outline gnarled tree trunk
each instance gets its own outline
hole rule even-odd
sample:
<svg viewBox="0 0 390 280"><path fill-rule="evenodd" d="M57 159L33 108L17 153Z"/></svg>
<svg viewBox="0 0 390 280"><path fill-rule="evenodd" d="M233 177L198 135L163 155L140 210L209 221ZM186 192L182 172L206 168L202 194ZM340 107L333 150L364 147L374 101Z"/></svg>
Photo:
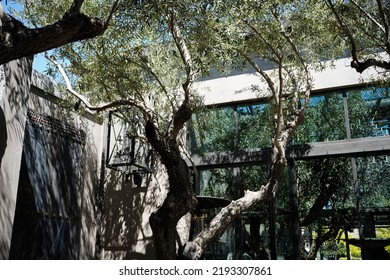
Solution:
<svg viewBox="0 0 390 280"><path fill-rule="evenodd" d="M169 184L169 190L162 206L156 212L152 214L149 221L153 232L154 243L156 251L156 258L168 260L177 258L177 243L181 247L176 227L180 219L194 208L197 202L193 189L192 182L188 166L182 157L180 152L178 143L173 140L166 141L159 139L155 128L149 120L146 125L146 134L149 142L158 153L162 162L167 169Z"/></svg>
<svg viewBox="0 0 390 280"><path fill-rule="evenodd" d="M238 200L232 201L229 205L225 207L214 217L210 223L210 225L201 232L191 241L186 243L184 249L184 255L190 259L198 259L203 253L204 249L208 247L213 242L223 234L223 233L232 222L236 218L243 212L260 203L261 202L267 201L272 198L273 193L277 191L278 186L282 183L284 171L286 166L286 162L285 158L281 158L277 150L278 149L273 149L274 154L269 181L258 190L260 191L246 191L244 196Z"/></svg>

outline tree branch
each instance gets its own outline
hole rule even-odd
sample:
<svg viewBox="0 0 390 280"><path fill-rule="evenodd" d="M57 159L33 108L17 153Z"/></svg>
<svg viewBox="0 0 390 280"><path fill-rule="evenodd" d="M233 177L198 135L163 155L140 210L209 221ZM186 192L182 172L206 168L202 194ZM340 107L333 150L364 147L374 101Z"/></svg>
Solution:
<svg viewBox="0 0 390 280"><path fill-rule="evenodd" d="M362 62L355 60L351 62L351 67L356 69L355 70L359 73L362 73L367 69L370 67L378 67L383 69L390 70L390 62L382 60L374 59L373 57Z"/></svg>
<svg viewBox="0 0 390 280"><path fill-rule="evenodd" d="M80 10L83 4L84 0L74 0L71 6L67 12L66 14L68 14L68 15L80 13Z"/></svg>
<svg viewBox="0 0 390 280"><path fill-rule="evenodd" d="M302 93L301 89L298 87L297 82L293 76L293 74L287 71L292 78L294 86L293 99L293 107L291 112L294 117L294 121L288 123L288 129L291 131L288 133L293 134L295 131L297 126L303 122L304 117L304 113L307 107L311 93L312 89L312 77L309 70L307 65L299 54L300 59L302 64L304 68L306 88L304 89L303 102L304 103L300 104L300 93Z"/></svg>
<svg viewBox="0 0 390 280"><path fill-rule="evenodd" d="M357 49L357 45L354 37L352 32L343 20L333 4L332 0L327 0L328 5L335 16L338 23L348 38L350 42L351 46L351 54L352 56L351 67L355 69L359 73L363 73L367 68L372 67L379 67L383 69L390 70L390 62L379 59L370 58L363 61L359 61L358 56ZM377 0L378 5L381 15L383 21L385 25L384 30L385 28L386 40L385 44L387 47L389 53L390 40L390 36L388 23L387 18L384 12L382 4L380 0Z"/></svg>
<svg viewBox="0 0 390 280"><path fill-rule="evenodd" d="M262 200L265 200L267 196L268 190L271 189L269 185L265 185L267 186L263 186L261 190L256 192L247 191L243 197L235 201L232 201L229 205L225 207L213 218L208 227L201 232L191 241L186 243L184 247L183 253L187 258L192 259L198 259L202 254L204 249L210 244L218 238L228 228L234 219L240 215L241 213L257 203Z"/></svg>
<svg viewBox="0 0 390 280"><path fill-rule="evenodd" d="M3 9L1 1L0 2L0 28L3 24L3 22L7 22L7 21L11 20L11 19Z"/></svg>
<svg viewBox="0 0 390 280"><path fill-rule="evenodd" d="M286 163L278 160L273 163L270 174L270 178L266 184L261 186L259 190L254 192L247 190L244 195L244 196L237 200L232 201L230 204L223 208L221 210L212 220L207 228L202 231L191 241L185 244L183 254L190 259L198 259L202 254L204 249L215 240L229 227L233 220L239 216L244 211L263 201L267 201L271 198L273 193L281 182L279 178L282 178Z"/></svg>
<svg viewBox="0 0 390 280"><path fill-rule="evenodd" d="M181 57L184 64L186 68L186 81L182 84L185 94L185 101L184 101L187 105L190 100L191 94L191 89L192 85L196 78L196 72L194 71L194 67L190 53L183 37L180 29L174 21L174 17L172 13L170 13L168 23L176 46L179 51Z"/></svg>
<svg viewBox="0 0 390 280"><path fill-rule="evenodd" d="M384 33L386 33L386 31L384 27L370 14L361 6L354 0L350 0L352 4L356 6L359 10L361 12L375 25Z"/></svg>
<svg viewBox="0 0 390 280"><path fill-rule="evenodd" d="M243 52L239 50L238 51L253 68L258 73L265 79L274 97L278 96L277 95L277 91L274 83L268 74L262 69L257 64L252 58Z"/></svg>
<svg viewBox="0 0 390 280"><path fill-rule="evenodd" d="M105 21L105 28L108 28L108 26L114 14L117 10L122 0L116 0L113 5L111 9L110 13Z"/></svg>
<svg viewBox="0 0 390 280"><path fill-rule="evenodd" d="M44 27L31 29L27 27L21 22L11 16L6 14L1 7L0 13L2 24L0 27L0 64L13 60L29 56L56 48L68 43L92 38L103 34L108 26L108 20L110 20L119 2L118 0L115 1L113 8L109 17L106 21L101 20L97 18L93 18L79 12L84 0L75 0L69 10L64 14L63 18L52 24Z"/></svg>
<svg viewBox="0 0 390 280"><path fill-rule="evenodd" d="M282 58L282 55L278 53L278 52L273 45L269 43L261 33L261 32L258 31L256 27L255 27L246 20L244 19L239 19L242 21L261 39L274 54L277 58L279 60L283 59Z"/></svg>
<svg viewBox="0 0 390 280"><path fill-rule="evenodd" d="M182 85L184 92L185 97L183 102L176 113L173 119L173 126L171 134L171 139L176 139L179 132L183 127L186 122L191 118L192 113L191 104L193 97L192 86L196 78L196 74L190 52L186 44L181 32L180 28L175 24L174 19L173 13L169 14L168 22L175 44L179 52L186 69L186 80Z"/></svg>
<svg viewBox="0 0 390 280"><path fill-rule="evenodd" d="M384 25L384 30L386 38L386 44L389 44L390 36L390 30L388 21L387 16L385 11L381 0L377 0L377 3L381 18Z"/></svg>
<svg viewBox="0 0 390 280"><path fill-rule="evenodd" d="M137 100L128 98L126 99L122 99L96 105L91 104L87 98L75 90L74 90L72 86L69 78L61 64L46 54L46 58L55 65L58 70L63 78L66 86L66 90L77 98L85 105L87 109L98 112L113 108L125 106L133 106L141 110L144 114L145 119L152 119L151 111L144 103Z"/></svg>
<svg viewBox="0 0 390 280"><path fill-rule="evenodd" d="M359 63L357 53L357 47L356 42L352 33L348 26L345 23L342 19L340 15L336 9L332 1L333 0L327 0L328 5L335 16L337 21L344 32L348 38L350 42L351 46L351 53L353 61L352 60L351 65L353 68L352 64Z"/></svg>
<svg viewBox="0 0 390 280"><path fill-rule="evenodd" d="M321 245L326 241L336 238L341 228L341 226L331 223L327 232L324 233L320 232L314 240L310 251L306 259L311 260L315 259L316 256L318 251L319 250Z"/></svg>
<svg viewBox="0 0 390 280"><path fill-rule="evenodd" d="M379 10L383 23L385 31L385 41L384 43L387 53L390 53L390 28L387 15L388 11L386 11L386 9L383 5L382 1L378 0L377 1L377 2Z"/></svg>
<svg viewBox="0 0 390 280"><path fill-rule="evenodd" d="M278 137L283 127L284 122L283 113L283 106L282 102L284 86L283 83L284 83L283 74L283 63L281 59L278 65L279 87L279 92L276 104L277 106L277 118L276 131L275 136ZM281 152L279 147L276 145L279 151Z"/></svg>

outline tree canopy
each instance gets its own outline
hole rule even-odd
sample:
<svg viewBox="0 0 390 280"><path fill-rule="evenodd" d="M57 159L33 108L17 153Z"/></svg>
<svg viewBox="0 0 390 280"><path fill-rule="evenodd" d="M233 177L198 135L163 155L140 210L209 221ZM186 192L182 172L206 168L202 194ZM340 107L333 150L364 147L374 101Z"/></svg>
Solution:
<svg viewBox="0 0 390 280"><path fill-rule="evenodd" d="M350 0L337 1L327 0L326 2L328 7L331 12L330 16L324 19L330 26L337 26L337 34L345 41L346 49L348 49L352 58L351 65L357 72L361 73L370 67L376 67L380 69L390 69L389 56L390 46L389 42L390 36L389 29L390 31L389 20L390 11L388 1L377 0L373 1Z"/></svg>
<svg viewBox="0 0 390 280"><path fill-rule="evenodd" d="M342 5L321 1L262 1L242 0L238 1L196 0L162 1L139 1L125 0L108 4L104 1L62 1L45 4L35 1L24 8L33 25L42 26L57 20L59 25L73 15L86 17L81 12L102 17L108 14L111 23L108 29L107 21L98 21L102 27L96 34L103 34L91 40L73 42L55 50L51 59L65 79L68 91L83 102L85 109L100 111L120 107L123 115L132 109L144 117L141 121L145 131L145 138L156 151L167 170L169 181L169 192L163 204L150 218L158 258L173 259L179 254L192 259L199 258L205 248L225 231L229 224L244 211L271 199L282 185L287 159L287 147L303 121L313 84L311 73L323 69L323 59L339 56L345 49L346 44L339 32L344 23L336 9ZM233 201L219 212L207 228L192 240L179 245L176 251L177 222L196 206L194 187L196 182L184 160L187 153L183 140L185 124L190 120L194 111L199 109L201 101L193 85L200 78L216 72L223 75L234 69L242 70L249 67L254 70L261 81L265 83L266 89L262 94L270 106L265 109L259 108L259 118L267 118L269 125L266 131L272 151L271 168L264 182L247 190L243 196ZM356 42L347 34L353 50ZM58 58L66 62L65 67L57 63ZM8 16L3 13L2 22ZM374 49L368 45L366 50ZM267 139L257 140L265 143ZM250 136L251 141L257 137Z"/></svg>

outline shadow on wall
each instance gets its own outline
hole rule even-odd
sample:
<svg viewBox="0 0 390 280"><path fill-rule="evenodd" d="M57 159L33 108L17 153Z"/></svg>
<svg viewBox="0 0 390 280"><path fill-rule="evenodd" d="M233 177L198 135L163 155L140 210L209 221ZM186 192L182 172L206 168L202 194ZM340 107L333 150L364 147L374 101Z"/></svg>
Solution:
<svg viewBox="0 0 390 280"><path fill-rule="evenodd" d="M0 176L2 171L1 167L2 167L3 158L7 144L7 134L6 123L4 113L1 107L0 108ZM8 246L4 244L0 240L0 259L6 259L8 256ZM6 218L5 215L0 215L0 224L4 224L5 223L4 219ZM1 189L3 189L4 188L0 186L0 193L1 193L3 198L5 195ZM0 214L4 212L6 210L4 209L0 210ZM0 184L2 184L2 180L0 177ZM2 198L2 202L4 202L3 200Z"/></svg>
<svg viewBox="0 0 390 280"><path fill-rule="evenodd" d="M71 259L75 258L93 259L95 254L96 212L94 208L98 186L98 160L96 144L99 139L94 139L95 135L90 130L99 133L99 127L62 109L54 103L31 93L31 59L23 59L3 65L6 79L2 79L0 101L0 259ZM28 107L35 108L36 112L48 114L37 117L45 123L31 124L31 111L27 111ZM85 136L87 144L81 144L78 136ZM29 113L29 119L26 126L26 117ZM47 94L42 91L41 97ZM83 131L83 135L78 132Z"/></svg>
<svg viewBox="0 0 390 280"><path fill-rule="evenodd" d="M165 174L154 161L152 165L153 173L143 175L141 186L137 186L133 181L133 176L127 178L124 172L107 169L107 174L106 178L107 184L105 214L104 221L104 241L105 259L155 259L155 249L154 251L152 232L149 223L149 219L150 215L163 200L166 194L165 192L166 186L161 186L159 182L168 182L158 176L165 176Z"/></svg>
<svg viewBox="0 0 390 280"><path fill-rule="evenodd" d="M10 255L10 259L76 259L78 247L78 226L79 216L77 204L77 178L74 173L77 168L77 164L82 153L80 145L57 134L52 134L48 131L37 126L29 119L26 128L16 207Z"/></svg>
<svg viewBox="0 0 390 280"><path fill-rule="evenodd" d="M97 254L96 250L97 240L96 240L99 228L101 209L97 206L100 199L99 195L101 194L98 173L99 175L98 162L99 158L96 146L91 144L96 141L93 137L93 133L87 128L85 128L87 137L85 146L83 146L83 156L81 159L77 176L80 180L78 194L78 204L80 207L80 213L81 217L80 224L80 234L79 259L92 259L96 258Z"/></svg>
<svg viewBox="0 0 390 280"><path fill-rule="evenodd" d="M7 143L7 134L6 123L4 113L1 107L0 108L0 169L1 171L1 166Z"/></svg>
<svg viewBox="0 0 390 280"><path fill-rule="evenodd" d="M0 108L1 113L0 122L0 216L0 259L8 259L9 253L16 202L16 196L19 173L21 150L23 144L24 130L26 119L25 115L28 98L28 94L30 87L32 63L32 59L28 58L14 61L2 65L3 73L3 83L1 83L1 91Z"/></svg>
<svg viewBox="0 0 390 280"><path fill-rule="evenodd" d="M65 122L48 115L37 112L29 109L24 142L21 168L10 255L10 259L92 259L94 255L95 236L94 225L94 194L93 184L97 185L97 160L96 153L90 145L86 145L87 137L85 132ZM58 108L53 114L60 113Z"/></svg>

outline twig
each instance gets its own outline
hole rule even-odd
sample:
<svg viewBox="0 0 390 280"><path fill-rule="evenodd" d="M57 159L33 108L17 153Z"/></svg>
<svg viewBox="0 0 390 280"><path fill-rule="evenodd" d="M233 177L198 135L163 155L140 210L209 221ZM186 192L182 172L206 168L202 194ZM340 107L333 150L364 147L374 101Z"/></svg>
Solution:
<svg viewBox="0 0 390 280"><path fill-rule="evenodd" d="M361 6L354 0L350 0L352 4L356 6L363 14L379 28L382 32L386 33L386 31L384 27L372 16Z"/></svg>
<svg viewBox="0 0 390 280"><path fill-rule="evenodd" d="M109 23L111 20L114 14L118 8L121 2L121 0L116 0L113 5L111 9L110 13L107 18L105 22L105 28L107 28Z"/></svg>

